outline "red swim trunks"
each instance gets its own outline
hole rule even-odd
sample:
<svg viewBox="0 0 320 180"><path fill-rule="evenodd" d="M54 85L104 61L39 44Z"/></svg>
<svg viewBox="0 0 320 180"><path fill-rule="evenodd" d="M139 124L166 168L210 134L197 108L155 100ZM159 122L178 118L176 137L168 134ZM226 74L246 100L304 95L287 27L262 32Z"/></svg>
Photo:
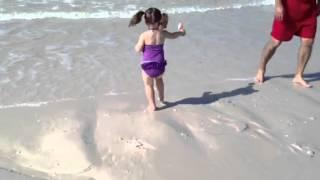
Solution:
<svg viewBox="0 0 320 180"><path fill-rule="evenodd" d="M301 36L299 37L314 39L316 34L317 26L316 0L282 0L283 5L284 9L284 16L282 21L275 19L274 18L273 27L271 34L274 38L280 41L287 41L291 40L294 35Z"/></svg>

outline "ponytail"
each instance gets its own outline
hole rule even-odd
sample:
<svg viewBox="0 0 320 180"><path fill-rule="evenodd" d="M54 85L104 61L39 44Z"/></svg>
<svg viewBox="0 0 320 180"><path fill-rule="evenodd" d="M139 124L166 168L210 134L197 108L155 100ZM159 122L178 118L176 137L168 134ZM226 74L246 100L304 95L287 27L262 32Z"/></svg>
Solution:
<svg viewBox="0 0 320 180"><path fill-rule="evenodd" d="M162 13L161 16L162 14L162 18L168 18L168 14L166 13Z"/></svg>
<svg viewBox="0 0 320 180"><path fill-rule="evenodd" d="M169 18L168 14L164 13L162 13L161 20L160 21L160 25L161 25L165 28L166 28L169 20Z"/></svg>
<svg viewBox="0 0 320 180"><path fill-rule="evenodd" d="M134 26L140 22L141 22L142 16L146 13L142 11L138 11L131 19L129 25L129 27Z"/></svg>

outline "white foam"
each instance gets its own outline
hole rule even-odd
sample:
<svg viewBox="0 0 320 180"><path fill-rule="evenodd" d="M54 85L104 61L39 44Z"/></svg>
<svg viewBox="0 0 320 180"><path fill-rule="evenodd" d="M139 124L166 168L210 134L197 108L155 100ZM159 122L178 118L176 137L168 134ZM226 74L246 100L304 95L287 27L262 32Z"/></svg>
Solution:
<svg viewBox="0 0 320 180"><path fill-rule="evenodd" d="M0 109L20 108L23 107L39 107L54 103L67 102L71 101L75 101L83 99L92 99L96 97L94 96L88 96L80 99L74 98L65 98L49 101L32 102L20 103L8 105L0 105ZM129 93L125 92L121 92L119 93L112 91L109 92L104 94L106 96L111 96L126 95ZM4 82L1 82L3 81L7 81L7 80L4 80L0 81L0 84Z"/></svg>
<svg viewBox="0 0 320 180"><path fill-rule="evenodd" d="M98 41L99 43L104 44L109 46L113 46L113 47L117 46L117 43L114 41L113 41L112 37L108 36L103 38L102 38L99 40Z"/></svg>
<svg viewBox="0 0 320 180"><path fill-rule="evenodd" d="M3 67L0 66L0 73L7 73L7 69Z"/></svg>
<svg viewBox="0 0 320 180"><path fill-rule="evenodd" d="M18 104L6 105L0 105L0 109L8 109L12 108L25 107L39 107L45 105L46 105L50 102L37 102L35 103L22 103Z"/></svg>
<svg viewBox="0 0 320 180"><path fill-rule="evenodd" d="M39 4L44 5L42 4L46 4L49 2L46 0L42 0L38 1L35 2L33 1L27 3L34 4Z"/></svg>
<svg viewBox="0 0 320 180"><path fill-rule="evenodd" d="M1 80L0 79L0 84L6 84L10 82L11 80L7 77L5 78Z"/></svg>
<svg viewBox="0 0 320 180"><path fill-rule="evenodd" d="M32 69L30 70L29 71L29 75L31 80L35 80L37 76L38 72Z"/></svg>
<svg viewBox="0 0 320 180"><path fill-rule="evenodd" d="M245 4L234 4L227 6L221 6L209 8L197 7L187 7L171 8L165 11L172 14L192 13L193 12L205 12L217 10L234 9L239 9L245 7L253 7L260 6L273 5L274 3L274 1L270 0L266 0L262 2L257 2Z"/></svg>
<svg viewBox="0 0 320 180"><path fill-rule="evenodd" d="M108 91L110 92L103 94L106 96L115 96L122 95L126 95L129 93L125 92L122 92L118 93L113 91L112 89L111 91Z"/></svg>
<svg viewBox="0 0 320 180"><path fill-rule="evenodd" d="M252 77L248 78L231 78L225 79L228 81L254 81L254 78Z"/></svg>
<svg viewBox="0 0 320 180"><path fill-rule="evenodd" d="M54 50L58 49L58 46L50 45L48 45L44 48L48 51Z"/></svg>
<svg viewBox="0 0 320 180"><path fill-rule="evenodd" d="M73 4L74 2L74 0L65 0L62 2L69 4Z"/></svg>
<svg viewBox="0 0 320 180"><path fill-rule="evenodd" d="M65 102L70 101L74 101L78 99L72 98L62 98L64 99L60 99L52 101L33 102L20 103L16 104L6 105L0 105L0 109L7 109L14 108L31 107L39 107L47 105L51 103Z"/></svg>
<svg viewBox="0 0 320 180"><path fill-rule="evenodd" d="M67 12L29 12L31 13L25 12L1 13L0 14L0 21L19 20L26 20L41 19L50 18L73 19L73 20L80 19L91 19L114 18L129 18L139 10L135 5L129 5L123 10L104 11L92 12L83 12L79 11ZM270 0L266 0L262 2L257 2L245 4L235 4L227 6L221 6L208 8L202 7L196 7L192 6L188 7L178 7L162 9L161 10L170 14L180 14L197 12L202 13L210 11L218 10L231 9L237 9L245 7L250 7L261 6L272 5L275 3Z"/></svg>
<svg viewBox="0 0 320 180"><path fill-rule="evenodd" d="M71 57L67 54L63 53L59 53L58 55L60 58L60 63L65 69L69 71L72 70L72 61Z"/></svg>
<svg viewBox="0 0 320 180"><path fill-rule="evenodd" d="M22 70L18 70L17 72L16 79L15 77L16 81L22 80L24 77L24 72Z"/></svg>
<svg viewBox="0 0 320 180"><path fill-rule="evenodd" d="M50 9L54 10L58 10L59 8L59 6L55 6Z"/></svg>

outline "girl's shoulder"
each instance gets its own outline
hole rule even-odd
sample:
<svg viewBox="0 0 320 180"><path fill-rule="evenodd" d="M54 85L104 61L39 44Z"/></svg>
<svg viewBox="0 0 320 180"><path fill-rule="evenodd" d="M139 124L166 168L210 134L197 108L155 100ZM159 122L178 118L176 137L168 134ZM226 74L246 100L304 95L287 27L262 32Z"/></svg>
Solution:
<svg viewBox="0 0 320 180"><path fill-rule="evenodd" d="M141 36L145 36L148 32L148 30L147 30L143 32L139 35Z"/></svg>
<svg viewBox="0 0 320 180"><path fill-rule="evenodd" d="M143 32L142 32L139 37L141 39L145 39L146 38L148 34L148 30Z"/></svg>
<svg viewBox="0 0 320 180"><path fill-rule="evenodd" d="M146 36L150 35L150 30L147 30L143 32L139 35L143 37L148 37Z"/></svg>
<svg viewBox="0 0 320 180"><path fill-rule="evenodd" d="M162 30L155 31L149 30L147 30L143 32L142 31L141 36L142 36L146 38L154 36L156 34L162 34Z"/></svg>

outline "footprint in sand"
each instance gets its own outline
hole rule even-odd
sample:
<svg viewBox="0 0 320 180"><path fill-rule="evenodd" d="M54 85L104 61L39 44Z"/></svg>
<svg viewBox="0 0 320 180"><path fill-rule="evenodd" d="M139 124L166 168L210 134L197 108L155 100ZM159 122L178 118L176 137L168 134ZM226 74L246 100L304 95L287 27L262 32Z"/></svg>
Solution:
<svg viewBox="0 0 320 180"><path fill-rule="evenodd" d="M302 145L295 143L291 144L287 147L289 148L291 152L296 153L298 152L310 157L311 158L313 158L316 154L316 152L314 148L308 146Z"/></svg>
<svg viewBox="0 0 320 180"><path fill-rule="evenodd" d="M316 148L301 144L295 143L288 143L286 140L280 139L274 136L265 128L256 122L250 121L247 123L240 121L233 120L225 117L219 116L216 118L209 118L209 120L213 123L217 125L224 125L224 126L233 128L237 132L243 132L249 130L251 135L251 136L256 137L265 138L265 139L282 146L284 145L288 147L290 151L296 154L299 153L311 158L315 157L319 150ZM317 118L313 117L308 118L311 121L313 121ZM290 136L286 134L284 136L286 139Z"/></svg>
<svg viewBox="0 0 320 180"><path fill-rule="evenodd" d="M120 140L125 142L128 145L132 147L134 147L138 149L145 150L156 150L156 148L152 145L144 140L136 138L130 139L125 139L121 137Z"/></svg>
<svg viewBox="0 0 320 180"><path fill-rule="evenodd" d="M222 118L220 117L219 119L211 118L208 119L213 123L218 125L222 125L232 128L237 132L243 132L247 130L248 128L249 130L249 125L247 123L240 121L231 120L226 118Z"/></svg>
<svg viewBox="0 0 320 180"><path fill-rule="evenodd" d="M309 118L310 121L315 121L316 119L317 118L312 116L310 117Z"/></svg>

